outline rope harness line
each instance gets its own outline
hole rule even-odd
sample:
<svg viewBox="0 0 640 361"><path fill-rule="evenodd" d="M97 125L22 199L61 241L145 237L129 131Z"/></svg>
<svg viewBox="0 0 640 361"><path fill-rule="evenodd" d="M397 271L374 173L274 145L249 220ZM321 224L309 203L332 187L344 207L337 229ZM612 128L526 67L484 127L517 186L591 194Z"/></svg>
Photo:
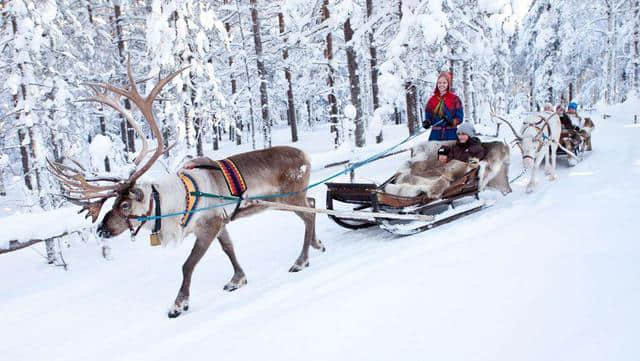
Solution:
<svg viewBox="0 0 640 361"><path fill-rule="evenodd" d="M181 216L194 213L223 207L231 205L239 205L241 201L262 200L290 197L321 185L335 178L348 173L356 169L366 165L380 158L413 139L421 135L426 132L423 131L412 134L399 143L392 146L361 161L355 162L350 166L339 172L307 186L303 189L299 191L267 195L261 195L246 197L228 196L197 191L189 192L193 197L203 197L229 201L206 207L198 208L194 208L190 210L165 214L158 216L143 216L136 218L137 221L144 222L151 220L158 219ZM436 125L444 122L441 119Z"/></svg>

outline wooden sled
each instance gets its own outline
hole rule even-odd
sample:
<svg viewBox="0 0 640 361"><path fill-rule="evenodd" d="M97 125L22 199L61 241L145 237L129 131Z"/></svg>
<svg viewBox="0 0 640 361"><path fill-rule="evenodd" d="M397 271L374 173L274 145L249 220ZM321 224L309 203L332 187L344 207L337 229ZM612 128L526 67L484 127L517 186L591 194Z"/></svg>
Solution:
<svg viewBox="0 0 640 361"><path fill-rule="evenodd" d="M327 183L326 207L331 210L338 209L356 211L366 210L371 212L383 214L393 213L398 214L416 214L433 216L433 220L427 222L423 221L390 219L382 217L367 220L331 215L328 216L340 226L351 229L359 229L377 226L385 230L398 235L405 235L414 234L447 223L485 208L491 204L480 200L478 196L478 169L469 172L451 184L444 192L441 198L433 199L424 194L413 197L405 197L384 192L385 185L395 182L396 175L390 178L379 186L373 183Z"/></svg>

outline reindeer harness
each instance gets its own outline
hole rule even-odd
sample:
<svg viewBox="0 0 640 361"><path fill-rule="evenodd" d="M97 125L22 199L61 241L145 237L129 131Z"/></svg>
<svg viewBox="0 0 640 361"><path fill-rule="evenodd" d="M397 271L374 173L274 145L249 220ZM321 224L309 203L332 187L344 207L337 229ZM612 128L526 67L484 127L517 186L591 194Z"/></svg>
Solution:
<svg viewBox="0 0 640 361"><path fill-rule="evenodd" d="M126 217L128 227L131 233L132 237L135 237L155 209L154 226L151 233L150 240L152 246L156 246L161 244L159 237L159 233L161 229L161 218L162 220L161 206L159 194L154 185L152 185L152 195L149 200L149 204L147 212L141 215L130 215ZM187 226L193 215L192 211L197 205L200 197L193 194L200 192L196 182L190 175L180 172L178 176L182 183L185 189L185 210L180 223L183 228ZM132 219L143 219L135 230L131 222Z"/></svg>
<svg viewBox="0 0 640 361"><path fill-rule="evenodd" d="M127 225L131 234L132 238L135 238L139 231L146 222L146 218L148 218L154 210L154 203L155 205L155 217L154 227L151 234L151 244L155 246L160 244L158 234L161 228L161 206L160 202L159 193L156 189L154 185L152 185L152 195L149 200L149 204L148 209L146 213L142 215L132 215L126 216ZM135 230L131 222L132 218L136 220L140 218L145 218L145 220L141 222Z"/></svg>
<svg viewBox="0 0 640 361"><path fill-rule="evenodd" d="M185 201L185 212L181 219L180 224L182 227L186 227L190 220L193 214L191 211L197 206L200 197L193 195L193 193L200 192L196 182L190 175L180 172L178 175L184 187L186 192Z"/></svg>
<svg viewBox="0 0 640 361"><path fill-rule="evenodd" d="M542 117L544 116L539 116L540 120L535 123L524 123L524 126L521 132L523 135L527 128L533 128L537 130L536 135L531 139L538 144L535 154L538 154L545 145L549 140L549 136L543 133L546 127L551 133L550 127L548 121L554 114L553 114L547 118ZM534 157L530 155L523 155L523 159L529 158L534 160ZM516 138L516 144L522 149L520 143Z"/></svg>

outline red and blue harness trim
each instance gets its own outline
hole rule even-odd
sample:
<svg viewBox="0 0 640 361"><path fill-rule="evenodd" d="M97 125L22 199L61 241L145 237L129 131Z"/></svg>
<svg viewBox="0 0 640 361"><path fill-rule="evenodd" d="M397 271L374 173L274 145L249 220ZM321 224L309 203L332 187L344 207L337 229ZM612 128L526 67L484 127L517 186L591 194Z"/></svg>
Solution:
<svg viewBox="0 0 640 361"><path fill-rule="evenodd" d="M222 160L215 161L218 166L222 172L231 195L237 197L241 197L247 188L246 184L242 175L237 167L234 162L229 159L224 159Z"/></svg>

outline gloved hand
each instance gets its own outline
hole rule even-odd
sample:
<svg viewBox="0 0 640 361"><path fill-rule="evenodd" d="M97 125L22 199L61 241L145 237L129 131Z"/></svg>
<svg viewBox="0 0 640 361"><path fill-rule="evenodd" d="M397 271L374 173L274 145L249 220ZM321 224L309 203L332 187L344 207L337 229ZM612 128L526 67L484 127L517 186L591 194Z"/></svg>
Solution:
<svg viewBox="0 0 640 361"><path fill-rule="evenodd" d="M426 119L425 119L422 124L425 129L429 129L431 127L431 123L430 120Z"/></svg>
<svg viewBox="0 0 640 361"><path fill-rule="evenodd" d="M578 126L574 126L574 130L576 131L580 131L580 127Z"/></svg>

